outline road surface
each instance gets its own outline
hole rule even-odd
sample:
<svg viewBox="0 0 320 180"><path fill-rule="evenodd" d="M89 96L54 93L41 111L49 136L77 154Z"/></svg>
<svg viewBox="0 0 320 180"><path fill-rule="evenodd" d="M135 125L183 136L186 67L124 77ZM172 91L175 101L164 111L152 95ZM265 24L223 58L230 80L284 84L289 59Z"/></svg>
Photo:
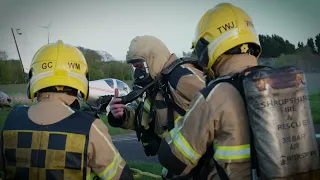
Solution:
<svg viewBox="0 0 320 180"><path fill-rule="evenodd" d="M116 135L112 136L112 140L114 144L119 151L122 157L126 160L139 160L147 162L151 162L158 163L158 161L157 156L147 156L145 155L143 145L142 147L141 140L139 143L138 141L135 133L128 133L130 134Z"/></svg>
<svg viewBox="0 0 320 180"><path fill-rule="evenodd" d="M145 155L141 142L138 142L135 133L128 133L130 134L116 135L112 136L112 139L114 144L119 151L122 156L125 160L139 160L149 162L159 163L158 162L157 156L149 156L149 157ZM320 149L320 124L316 124L318 125L315 125L316 135L319 146L319 151Z"/></svg>

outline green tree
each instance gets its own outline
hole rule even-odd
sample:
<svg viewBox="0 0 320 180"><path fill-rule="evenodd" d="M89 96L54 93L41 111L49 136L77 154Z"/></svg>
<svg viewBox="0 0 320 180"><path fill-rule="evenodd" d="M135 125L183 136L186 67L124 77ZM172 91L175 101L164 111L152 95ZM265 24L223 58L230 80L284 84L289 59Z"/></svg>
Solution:
<svg viewBox="0 0 320 180"><path fill-rule="evenodd" d="M295 48L296 49L294 44L292 44L287 40L285 40L285 54L292 54L295 52Z"/></svg>
<svg viewBox="0 0 320 180"><path fill-rule="evenodd" d="M192 52L184 52L183 50L182 55L184 57L191 57L192 56Z"/></svg>
<svg viewBox="0 0 320 180"><path fill-rule="evenodd" d="M305 47L304 46L303 42L300 42L299 40L298 45L298 49Z"/></svg>
<svg viewBox="0 0 320 180"><path fill-rule="evenodd" d="M308 38L307 42L307 46L311 49L312 52L316 52L315 47L315 46L313 38L309 37L311 38Z"/></svg>
<svg viewBox="0 0 320 180"><path fill-rule="evenodd" d="M21 65L19 60L1 60L0 63L0 84L21 84L26 83L27 75L22 69Z"/></svg>
<svg viewBox="0 0 320 180"><path fill-rule="evenodd" d="M320 53L320 32L315 38L315 45L317 48L317 52Z"/></svg>
<svg viewBox="0 0 320 180"><path fill-rule="evenodd" d="M295 52L295 46L287 40L286 40L279 36L275 34L274 34L270 36L268 35L259 35L260 45L261 43L262 48L262 52L261 57L269 58L273 58L278 57L282 54L291 54Z"/></svg>
<svg viewBox="0 0 320 180"><path fill-rule="evenodd" d="M115 78L121 80L131 80L132 78L130 72L130 67L127 63L120 61L116 61L114 57L109 53L105 51L97 51L79 46L78 45L79 50L83 53L87 61L89 69L90 76L90 80L94 80L108 78Z"/></svg>
<svg viewBox="0 0 320 180"><path fill-rule="evenodd" d="M197 57L195 51L193 50L194 51L186 52L183 51L182 54L183 57L195 57L196 58Z"/></svg>
<svg viewBox="0 0 320 180"><path fill-rule="evenodd" d="M8 56L6 52L7 51L0 50L0 60L8 60Z"/></svg>
<svg viewBox="0 0 320 180"><path fill-rule="evenodd" d="M105 61L112 61L116 59L109 53L105 51L101 51L98 53L102 56L102 60Z"/></svg>
<svg viewBox="0 0 320 180"><path fill-rule="evenodd" d="M115 78L121 80L131 80L132 78L131 74L130 65L129 65L123 61L116 61L114 57L112 57L110 53L106 52L97 51L79 46L79 50L83 53L86 59L88 66L89 70L90 80L94 80L108 78ZM19 60L0 60L0 84L15 84L26 83L27 74L22 71ZM1 56L4 57L6 56ZM3 58L6 59L8 58Z"/></svg>
<svg viewBox="0 0 320 180"><path fill-rule="evenodd" d="M261 43L262 49L261 57L270 57L271 55L271 49L272 45L271 47L272 42L271 41L271 37L268 35L259 35L260 45Z"/></svg>

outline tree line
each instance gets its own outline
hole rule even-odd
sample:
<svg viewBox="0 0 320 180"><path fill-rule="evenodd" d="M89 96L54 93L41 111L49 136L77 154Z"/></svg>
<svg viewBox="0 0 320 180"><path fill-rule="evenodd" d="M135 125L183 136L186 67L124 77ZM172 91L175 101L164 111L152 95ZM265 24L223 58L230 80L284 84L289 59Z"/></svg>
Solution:
<svg viewBox="0 0 320 180"><path fill-rule="evenodd" d="M90 80L94 80L112 77L121 80L131 80L132 77L131 72L131 68L125 61L121 60L116 60L112 55L107 52L102 51L98 51L78 46L78 48L84 55L87 61L88 66L89 70ZM0 50L0 84L20 84L27 83L28 74L23 72L19 60L8 60L8 56L6 52Z"/></svg>
<svg viewBox="0 0 320 180"><path fill-rule="evenodd" d="M259 35L259 39L262 49L261 58L274 58L278 57L282 55L291 54L293 54L297 52L302 49L308 49L313 53L315 53L320 54L320 32L319 34L315 36L315 38L311 37L307 39L307 43L305 44L302 42L298 42L297 46L296 46L288 41L288 40L284 39L280 36L275 34L269 35ZM194 56L196 52L183 52L183 56Z"/></svg>
<svg viewBox="0 0 320 180"><path fill-rule="evenodd" d="M90 80L95 80L105 78L116 78L122 80L132 80L131 67L123 60L116 60L110 53L103 51L98 51L83 47L79 46L77 47L84 55L87 61L89 69L90 76ZM314 37L308 38L306 44L299 42L296 46L285 39L275 34L269 35L259 35L259 39L262 47L262 51L261 58L275 58L280 57L284 55L292 55L302 50L300 49L308 49L311 53L320 55L320 33ZM28 75L22 71L22 68L19 60L8 59L8 54L4 51L0 50L0 84L18 84L27 83L27 79ZM194 52L183 52L181 56L190 56L194 55Z"/></svg>
<svg viewBox="0 0 320 180"><path fill-rule="evenodd" d="M266 35L259 35L259 39L262 47L262 52L261 57L266 58L274 58L284 54L293 54L301 49L305 48L309 48L312 53L320 53L320 33L313 38L311 37L307 39L307 43L305 44L302 42L298 42L297 47L293 44L279 36L275 34L271 35L272 36Z"/></svg>

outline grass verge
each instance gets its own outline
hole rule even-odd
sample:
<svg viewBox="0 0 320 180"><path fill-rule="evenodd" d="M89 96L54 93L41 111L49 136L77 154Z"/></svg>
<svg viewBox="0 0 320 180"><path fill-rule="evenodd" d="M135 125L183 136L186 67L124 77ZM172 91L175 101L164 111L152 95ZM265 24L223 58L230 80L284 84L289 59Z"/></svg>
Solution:
<svg viewBox="0 0 320 180"><path fill-rule="evenodd" d="M312 115L313 119L313 122L316 124L320 124L320 92L315 92L317 93L313 93L309 95L310 102Z"/></svg>
<svg viewBox="0 0 320 180"><path fill-rule="evenodd" d="M143 172L147 172L151 173L155 175L160 175L161 177L162 166L159 164L146 162L140 161L136 161L128 160L127 162L129 167L132 168L138 169L142 171ZM156 178L144 175L140 175L142 176L136 178L134 179L143 180L151 180L158 179L160 178Z"/></svg>
<svg viewBox="0 0 320 180"><path fill-rule="evenodd" d="M130 130L126 130L121 128L115 128L109 125L109 123L108 123L106 115L100 115L101 120L105 123L108 128L109 133L110 135L125 134L130 132L134 132Z"/></svg>
<svg viewBox="0 0 320 180"><path fill-rule="evenodd" d="M27 91L27 84L3 84L5 85L0 85L0 91L1 91L9 95L16 94L21 94L26 95Z"/></svg>

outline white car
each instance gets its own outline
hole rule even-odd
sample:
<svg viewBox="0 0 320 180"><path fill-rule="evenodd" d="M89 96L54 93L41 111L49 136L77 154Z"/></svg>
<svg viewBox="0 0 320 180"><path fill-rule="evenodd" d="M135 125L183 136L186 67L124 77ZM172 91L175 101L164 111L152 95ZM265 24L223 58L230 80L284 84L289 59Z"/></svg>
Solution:
<svg viewBox="0 0 320 180"><path fill-rule="evenodd" d="M102 79L91 81L89 81L89 94L88 98L86 102L94 109L98 111L98 113L103 112L109 113L109 104L107 107L103 106L99 109L99 98L104 96L104 100L108 105L114 95L115 89L117 88L119 92L119 97L124 96L126 95L132 91L130 87L124 82L120 80L112 78L105 78L107 79Z"/></svg>
<svg viewBox="0 0 320 180"><path fill-rule="evenodd" d="M0 108L8 107L12 107L11 100L11 98L5 93L0 91Z"/></svg>

